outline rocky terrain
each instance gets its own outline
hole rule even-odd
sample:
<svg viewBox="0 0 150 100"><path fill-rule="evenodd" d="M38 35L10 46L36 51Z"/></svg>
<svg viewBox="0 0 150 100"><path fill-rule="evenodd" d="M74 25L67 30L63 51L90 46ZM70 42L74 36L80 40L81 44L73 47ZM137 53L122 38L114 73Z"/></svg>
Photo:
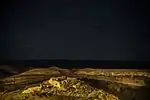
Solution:
<svg viewBox="0 0 150 100"><path fill-rule="evenodd" d="M150 100L149 98L150 86L150 72L146 70L130 69L94 69L90 68L78 69L62 69L58 67L52 67L48 68L37 68L22 72L8 77L2 78L0 80L0 100Z"/></svg>

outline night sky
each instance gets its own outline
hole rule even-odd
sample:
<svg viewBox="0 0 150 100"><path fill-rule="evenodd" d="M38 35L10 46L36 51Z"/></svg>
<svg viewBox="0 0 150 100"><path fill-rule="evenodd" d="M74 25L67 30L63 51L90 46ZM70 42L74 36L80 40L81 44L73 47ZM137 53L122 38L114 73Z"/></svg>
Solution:
<svg viewBox="0 0 150 100"><path fill-rule="evenodd" d="M59 59L82 60L135 60L137 61L150 60L149 38L147 35L148 33L146 23L146 19L144 14L142 5L140 2L131 0L92 0L84 2L76 0L59 0L61 1L55 0L12 0L11 3L8 3L2 7L3 9L1 20L1 33L0 38L1 42L0 59L20 60L41 59Z"/></svg>

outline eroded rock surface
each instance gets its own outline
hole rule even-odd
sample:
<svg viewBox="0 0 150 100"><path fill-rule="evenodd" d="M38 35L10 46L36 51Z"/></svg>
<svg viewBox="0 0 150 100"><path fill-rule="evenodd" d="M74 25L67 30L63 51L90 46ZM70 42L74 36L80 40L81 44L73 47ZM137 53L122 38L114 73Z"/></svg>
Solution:
<svg viewBox="0 0 150 100"><path fill-rule="evenodd" d="M63 69L56 67L52 67L48 68L42 68L34 69L24 72L20 74L5 78L0 80L0 96L2 100L56 100L150 100L149 97L150 88L149 90L150 83L150 76L149 72L141 71L142 70L126 69L122 70L118 69L94 69L90 68L80 69Z"/></svg>

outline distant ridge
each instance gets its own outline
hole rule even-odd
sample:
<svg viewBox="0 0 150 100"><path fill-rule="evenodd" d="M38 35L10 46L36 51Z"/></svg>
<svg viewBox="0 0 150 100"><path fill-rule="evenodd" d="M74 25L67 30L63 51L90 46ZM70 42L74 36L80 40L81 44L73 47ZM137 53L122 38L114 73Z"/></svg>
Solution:
<svg viewBox="0 0 150 100"><path fill-rule="evenodd" d="M63 68L85 68L89 67L96 68L136 68L141 69L146 68L150 66L150 62L148 61L121 61L105 60L75 60L59 59L43 59L39 60L10 60L0 61L0 65L4 65L17 66L25 66L40 67L44 67L57 66Z"/></svg>

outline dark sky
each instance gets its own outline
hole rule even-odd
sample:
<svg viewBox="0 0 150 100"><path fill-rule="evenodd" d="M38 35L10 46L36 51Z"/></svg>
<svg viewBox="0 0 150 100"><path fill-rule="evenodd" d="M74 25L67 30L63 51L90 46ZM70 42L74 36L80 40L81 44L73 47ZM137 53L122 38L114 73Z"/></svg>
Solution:
<svg viewBox="0 0 150 100"><path fill-rule="evenodd" d="M145 17L142 6L139 1L125 0L92 0L83 2L76 0L65 0L67 1L59 0L61 1L53 0L12 0L12 2L7 4L3 9L2 16L1 37L1 59L25 60L34 59L59 59L90 60L137 60L141 61L146 60L150 60L150 56L149 41L147 34L147 29Z"/></svg>

